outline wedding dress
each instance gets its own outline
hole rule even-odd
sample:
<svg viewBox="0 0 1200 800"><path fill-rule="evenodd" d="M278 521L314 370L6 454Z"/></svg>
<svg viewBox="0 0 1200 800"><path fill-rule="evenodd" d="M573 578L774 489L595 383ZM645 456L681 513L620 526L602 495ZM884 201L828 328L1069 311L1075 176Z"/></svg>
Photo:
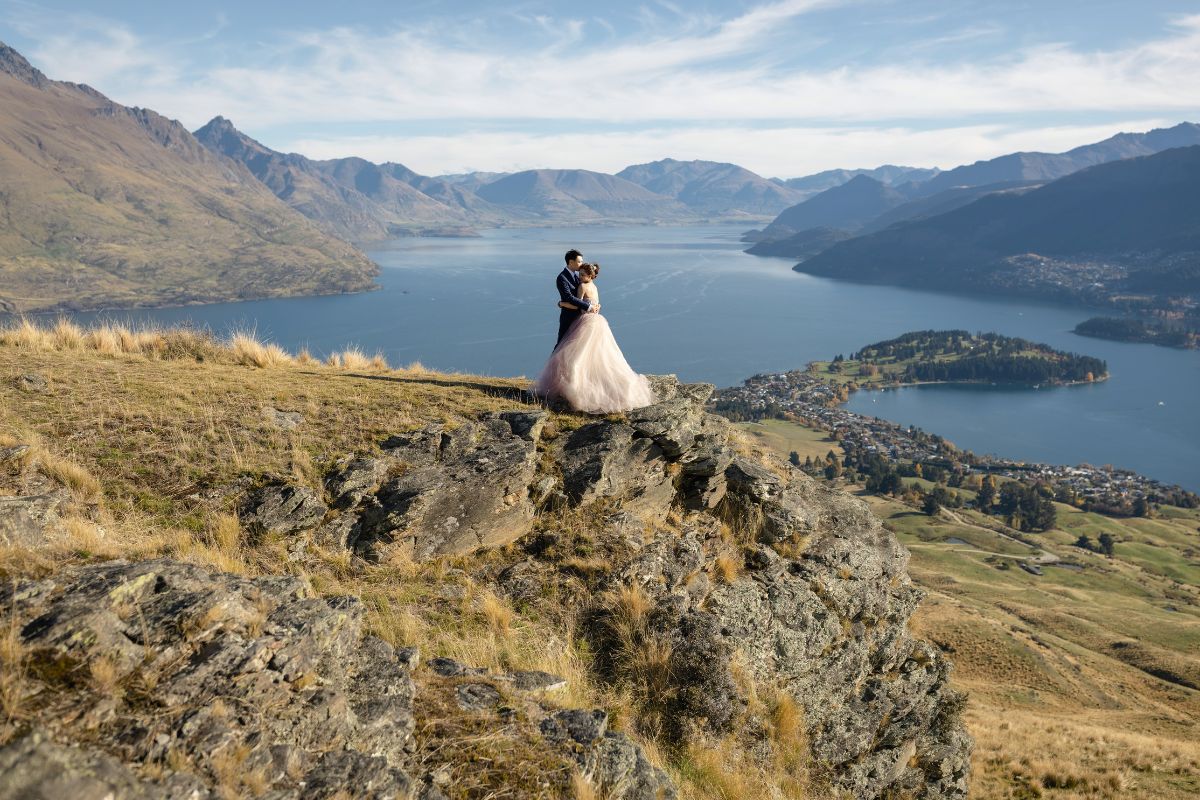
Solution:
<svg viewBox="0 0 1200 800"><path fill-rule="evenodd" d="M608 413L628 410L654 404L656 398L646 377L633 371L617 344L606 319L600 313L583 313L573 325L552 354L533 388L536 394L550 401L564 400L572 409L588 413ZM594 303L599 303L599 294L593 282L581 284L580 297Z"/></svg>

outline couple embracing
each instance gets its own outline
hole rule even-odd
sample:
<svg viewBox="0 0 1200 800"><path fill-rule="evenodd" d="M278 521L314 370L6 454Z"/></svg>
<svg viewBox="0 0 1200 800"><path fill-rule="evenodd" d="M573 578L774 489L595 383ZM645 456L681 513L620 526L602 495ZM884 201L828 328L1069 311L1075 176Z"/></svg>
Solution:
<svg viewBox="0 0 1200 800"><path fill-rule="evenodd" d="M618 346L606 319L600 315L599 293L595 285L600 265L586 263L578 250L571 249L565 255L566 266L556 279L559 294L560 320L557 345L533 388L534 393L551 402L564 402L574 410L589 413L607 413L624 411L652 404L656 399L647 378L631 369Z"/></svg>

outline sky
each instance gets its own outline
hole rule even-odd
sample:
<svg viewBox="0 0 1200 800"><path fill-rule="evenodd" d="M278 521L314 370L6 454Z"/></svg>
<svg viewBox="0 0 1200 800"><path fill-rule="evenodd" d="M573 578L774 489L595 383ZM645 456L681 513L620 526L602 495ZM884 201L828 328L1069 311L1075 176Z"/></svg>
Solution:
<svg viewBox="0 0 1200 800"><path fill-rule="evenodd" d="M423 174L579 167L607 172L666 157L734 162L765 176L794 177L832 168L872 167L887 163L946 168L1019 150L1061 151L1115 134L1200 120L1200 0L1028 0L795 0L726 2L505 0L388 2L363 0L170 4L137 0L32 2L0 0L0 40L17 49L51 78L89 84L120 103L151 108L196 129L218 114L270 148L320 158L352 156L402 163Z"/></svg>

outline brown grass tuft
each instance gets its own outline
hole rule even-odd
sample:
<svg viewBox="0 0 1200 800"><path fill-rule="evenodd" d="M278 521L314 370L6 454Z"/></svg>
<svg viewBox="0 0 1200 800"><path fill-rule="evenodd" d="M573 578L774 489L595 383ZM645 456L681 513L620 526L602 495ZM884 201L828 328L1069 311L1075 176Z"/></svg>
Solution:
<svg viewBox="0 0 1200 800"><path fill-rule="evenodd" d="M235 362L242 365L260 368L270 368L277 367L292 363L292 357L276 344L259 342L254 332L235 332L230 339L230 347Z"/></svg>
<svg viewBox="0 0 1200 800"><path fill-rule="evenodd" d="M107 656L101 655L92 659L89 665L90 681L93 690L103 697L120 696L120 673L115 661Z"/></svg>

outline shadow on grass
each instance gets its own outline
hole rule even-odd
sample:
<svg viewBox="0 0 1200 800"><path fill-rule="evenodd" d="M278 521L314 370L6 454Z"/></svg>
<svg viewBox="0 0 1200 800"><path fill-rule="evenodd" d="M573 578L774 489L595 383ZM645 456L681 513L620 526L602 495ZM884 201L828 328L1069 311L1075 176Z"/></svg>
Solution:
<svg viewBox="0 0 1200 800"><path fill-rule="evenodd" d="M526 405L543 406L542 401L528 390L520 387L491 384L475 380L463 379L453 379L415 375L411 376L377 375L358 373L343 373L343 377L390 382L404 384L420 384L451 388L463 388L473 390L492 397L511 400Z"/></svg>

